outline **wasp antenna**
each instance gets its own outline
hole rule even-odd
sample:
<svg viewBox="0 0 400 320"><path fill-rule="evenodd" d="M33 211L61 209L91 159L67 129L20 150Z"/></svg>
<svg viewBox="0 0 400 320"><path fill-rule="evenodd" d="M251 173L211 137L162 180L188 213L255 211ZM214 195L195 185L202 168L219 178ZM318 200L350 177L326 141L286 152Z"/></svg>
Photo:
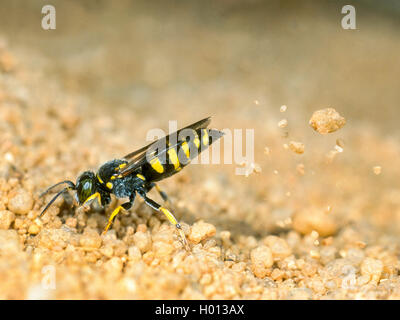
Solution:
<svg viewBox="0 0 400 320"><path fill-rule="evenodd" d="M45 195L51 190L55 187L56 187L62 184L68 184L70 189L75 189L75 185L72 181L68 180L66 180L61 182L60 182L50 187L45 191L42 193L41 193L39 197L43 197Z"/></svg>
<svg viewBox="0 0 400 320"><path fill-rule="evenodd" d="M64 188L55 195L42 211L39 216L40 217L44 216L43 215L47 210L53 203L61 194L69 189L67 186L66 188Z"/></svg>

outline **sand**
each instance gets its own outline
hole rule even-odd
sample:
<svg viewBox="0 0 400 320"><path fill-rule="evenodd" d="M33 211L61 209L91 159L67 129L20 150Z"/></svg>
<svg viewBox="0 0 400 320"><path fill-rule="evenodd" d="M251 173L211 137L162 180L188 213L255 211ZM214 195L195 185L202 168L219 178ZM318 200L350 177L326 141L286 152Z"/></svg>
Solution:
<svg viewBox="0 0 400 320"><path fill-rule="evenodd" d="M361 101L336 99L323 96L305 98L295 89L289 94L278 90L271 96L264 90L272 80L265 81L257 61L239 55L240 50L258 56L247 47L261 37L256 31L250 38L234 26L217 31L188 20L169 23L185 24L191 32L207 38L204 52L191 53L181 68L174 71L174 64L182 60L182 56L175 57L174 47L180 40L171 36L168 42L153 38L143 47L137 47L136 55L145 57L146 66L143 70L134 63L124 67L125 56L109 58L110 52L100 50L93 67L89 53L66 59L64 68L57 58L26 47L5 32L0 50L0 299L400 299L399 256L400 193L400 166L395 164L400 157L399 132L395 130L396 117L360 115L358 107L369 100L359 92L370 93L352 84ZM199 165L193 164L159 184L172 200L166 205L180 221L189 243L189 250L184 248L175 229L162 214L156 213L138 198L133 208L118 215L108 234L101 236L108 217L117 204L117 199L107 208L77 206L71 193L59 198L40 220L37 216L54 194L39 198L40 193L54 183L67 179L75 180L79 173L88 169L94 170L107 160L118 158L146 144L146 133L155 127L168 131L168 120L177 119L179 128L209 115L213 115L212 128L255 129L255 159L247 175L235 175L240 164ZM119 87L125 76L125 67L136 72L130 78L143 79L143 87L130 96L121 91L121 97L103 96L96 90ZM156 34L166 32L156 28L158 9L149 9L143 3L135 19L130 22ZM322 122L322 135L309 126L309 122L314 112L328 107L338 111L340 123ZM240 71L227 70L225 45L215 46L222 35L225 43L234 42L237 54L227 56L239 66ZM174 73L182 75L194 74L185 88ZM119 70L114 83L108 82L116 71L102 62L112 61ZM388 104L398 98L398 89L386 95ZM339 64L346 61L345 56L338 53L330 58ZM385 37L387 48L395 46L389 31ZM164 49L164 55L151 52L152 44ZM93 73L97 75L100 89L91 86ZM229 74L216 82L216 69ZM163 203L156 191L150 191L149 196ZM389 74L381 79L390 87L391 79ZM71 10L83 10L74 1ZM392 103L392 112L398 116L396 105ZM312 84L306 92L316 94ZM136 29L132 29L136 37L142 33ZM120 101L127 101L125 105L115 106Z"/></svg>

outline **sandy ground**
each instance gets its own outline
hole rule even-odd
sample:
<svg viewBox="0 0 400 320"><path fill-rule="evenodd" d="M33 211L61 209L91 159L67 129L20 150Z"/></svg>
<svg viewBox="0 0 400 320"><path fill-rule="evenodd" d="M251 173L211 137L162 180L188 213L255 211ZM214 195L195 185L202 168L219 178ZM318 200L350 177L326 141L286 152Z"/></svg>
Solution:
<svg viewBox="0 0 400 320"><path fill-rule="evenodd" d="M160 3L124 2L112 8L103 2L85 6L75 2L55 2L58 18L57 31L44 32L37 21L41 4L33 1L26 8L10 3L1 14L0 53L0 299L396 299L400 298L399 259L400 194L399 91L395 84L400 70L397 54L400 50L398 22L389 13L364 6L359 9L359 31L344 31L340 26L340 6L269 2L268 6L258 1L224 1L217 5L200 6L195 4L164 6ZM212 127L220 129L255 129L255 171L247 177L234 174L238 164L192 165L160 184L172 200L168 206L181 221L190 244L190 251L184 250L174 229L162 215L153 212L139 198L132 209L118 216L112 228L104 237L100 235L116 202L105 208L79 208L74 204L72 194L58 199L40 221L38 215L53 194L40 199L38 195L50 185L65 179L74 180L84 170L95 169L107 160L120 157L145 144L147 131L158 127L168 132L168 120L177 120L179 128L209 115L213 116ZM321 135L308 124L313 112L330 106L346 119L346 125L334 132ZM161 203L159 195L153 190L150 196Z"/></svg>

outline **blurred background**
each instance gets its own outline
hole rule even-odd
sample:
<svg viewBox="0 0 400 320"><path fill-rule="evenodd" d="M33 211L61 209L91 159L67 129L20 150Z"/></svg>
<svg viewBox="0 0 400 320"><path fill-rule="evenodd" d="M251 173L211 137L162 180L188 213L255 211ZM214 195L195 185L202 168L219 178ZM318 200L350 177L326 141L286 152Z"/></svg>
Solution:
<svg viewBox="0 0 400 320"><path fill-rule="evenodd" d="M41 27L41 9L47 2L45 1L3 1L0 11L0 29L10 46L25 53L24 60L43 71L49 80L59 82L67 92L74 92L86 96L94 108L126 108L133 111L135 116L157 115L157 123L170 119L191 117L195 119L211 112L219 119L229 110L243 120L264 122L273 117L258 117L268 108L286 104L299 122L308 119L309 113L322 106L340 107L354 126L364 120L385 133L399 132L397 126L399 93L396 84L399 71L399 27L400 4L396 1L355 1L357 30L345 30L341 28L342 8L347 1L272 1L250 0L194 1L118 1L111 3L107 1L51 1L56 9L57 29L45 32ZM259 107L252 104L255 99L262 103Z"/></svg>

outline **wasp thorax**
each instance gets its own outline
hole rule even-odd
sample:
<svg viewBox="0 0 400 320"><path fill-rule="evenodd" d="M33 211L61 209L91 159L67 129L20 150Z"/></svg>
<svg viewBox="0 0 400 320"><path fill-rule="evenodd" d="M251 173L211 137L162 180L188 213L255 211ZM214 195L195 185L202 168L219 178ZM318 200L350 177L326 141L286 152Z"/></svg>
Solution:
<svg viewBox="0 0 400 320"><path fill-rule="evenodd" d="M94 192L95 186L95 174L90 171L86 171L80 175L77 180L76 187L78 200L80 204L84 203Z"/></svg>

